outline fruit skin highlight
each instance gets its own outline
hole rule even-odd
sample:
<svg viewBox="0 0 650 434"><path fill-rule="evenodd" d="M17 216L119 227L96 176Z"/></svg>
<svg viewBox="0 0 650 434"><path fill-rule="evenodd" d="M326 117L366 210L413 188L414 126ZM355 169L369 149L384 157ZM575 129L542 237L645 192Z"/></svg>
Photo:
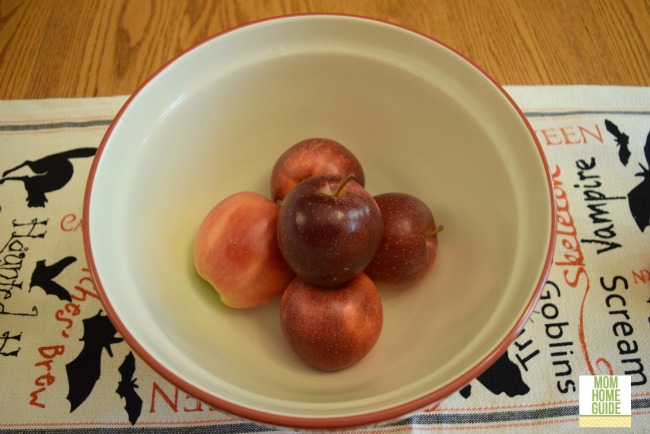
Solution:
<svg viewBox="0 0 650 434"><path fill-rule="evenodd" d="M362 273L338 288L324 288L309 284L299 277L294 278L285 291L281 299L280 316L282 331L289 345L299 358L312 367L322 371L337 371L354 365L367 355L378 341L383 325L383 311L381 299L375 285L367 275Z"/></svg>
<svg viewBox="0 0 650 434"><path fill-rule="evenodd" d="M270 180L271 194L274 200L279 201L283 199L293 187L303 180L313 176L331 175L343 178L349 174L354 174L355 180L360 186L365 186L365 176L361 164L354 154L340 143L334 140L325 138L309 138L296 143L285 151L276 161L273 167Z"/></svg>
<svg viewBox="0 0 650 434"><path fill-rule="evenodd" d="M225 198L212 208L201 223L194 245L194 262L198 274L212 285L225 305L235 308L250 308L264 304L280 296L294 275L280 253L277 241L277 225L279 206L258 193L250 192L239 192Z"/></svg>
<svg viewBox="0 0 650 434"><path fill-rule="evenodd" d="M293 188L283 201L280 210L278 221L278 243L283 256L295 273L307 282L318 286L329 287L341 285L363 271L374 256L381 241L383 230L383 223L379 209L373 197L350 176L343 179L333 176L317 176L303 180Z"/></svg>
<svg viewBox="0 0 650 434"><path fill-rule="evenodd" d="M425 276L432 269L437 257L438 249L438 242L437 233L442 230L442 226L437 226L430 208L422 201L416 197L405 193L385 193L373 197L381 210L384 227L382 241L375 256L364 271L371 278L376 282L385 284L389 286L402 288L413 285Z"/></svg>

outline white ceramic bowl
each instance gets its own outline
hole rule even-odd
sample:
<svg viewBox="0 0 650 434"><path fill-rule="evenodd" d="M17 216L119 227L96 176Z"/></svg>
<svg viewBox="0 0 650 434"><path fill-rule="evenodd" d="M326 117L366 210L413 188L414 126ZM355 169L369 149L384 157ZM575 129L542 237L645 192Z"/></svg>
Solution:
<svg viewBox="0 0 650 434"><path fill-rule="evenodd" d="M460 54L429 37L394 25L360 17L332 15L299 15L266 20L230 30L202 42L162 67L128 100L108 130L93 165L85 198L84 233L88 259L107 311L118 330L143 359L174 384L211 405L255 421L283 426L333 428L375 423L392 419L435 403L475 378L501 355L523 327L536 302L550 266L554 236L554 207L546 162L527 121L503 89ZM372 352L357 365L337 373L322 373L305 366L291 351L280 333L278 301L249 311L226 308L211 287L195 274L191 247L200 222L209 209L228 194L248 189L269 195L269 175L275 159L291 144L313 135L336 139L353 151L365 167L368 190L373 194L400 190L420 197L433 209L437 222L444 225L436 269L418 286L404 292L381 290L385 315L382 335Z"/></svg>

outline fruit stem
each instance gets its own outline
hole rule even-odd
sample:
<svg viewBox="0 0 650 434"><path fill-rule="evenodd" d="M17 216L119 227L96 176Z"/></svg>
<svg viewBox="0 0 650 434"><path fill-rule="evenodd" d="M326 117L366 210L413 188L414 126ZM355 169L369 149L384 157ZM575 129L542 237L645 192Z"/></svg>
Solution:
<svg viewBox="0 0 650 434"><path fill-rule="evenodd" d="M342 192L343 188L347 185L352 178L354 178L354 173L351 173L345 177L341 182L341 183L337 189L334 194L335 197L339 197Z"/></svg>
<svg viewBox="0 0 650 434"><path fill-rule="evenodd" d="M444 230L444 226L440 225L438 226L432 230L425 233L426 237L433 237Z"/></svg>

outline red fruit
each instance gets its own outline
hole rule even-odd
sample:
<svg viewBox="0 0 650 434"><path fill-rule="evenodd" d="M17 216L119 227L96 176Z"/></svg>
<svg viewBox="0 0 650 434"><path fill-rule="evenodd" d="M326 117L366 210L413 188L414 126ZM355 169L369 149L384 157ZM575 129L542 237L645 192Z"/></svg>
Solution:
<svg viewBox="0 0 650 434"><path fill-rule="evenodd" d="M342 179L332 176L316 176L302 181L291 190L282 203L278 220L278 241L280 249L286 261L296 274L309 283L327 287L340 285L351 279L363 270L374 257L381 240L383 225L379 209L371 195L360 185L350 178Z"/></svg>
<svg viewBox="0 0 650 434"><path fill-rule="evenodd" d="M249 192L240 192L232 195L219 202L205 217L200 226L194 246L194 262L198 274L210 283L219 294L224 304L236 308L246 308L258 306L280 296L294 275L282 257L277 242L277 220L280 206L257 193Z"/></svg>
<svg viewBox="0 0 650 434"><path fill-rule="evenodd" d="M278 159L273 167L270 181L272 198L277 201L284 199L290 190L301 181L313 176L331 175L343 178L349 174L354 174L355 180L360 186L365 186L365 177L360 163L352 152L336 141L324 138L310 138L298 142L285 151Z"/></svg>
<svg viewBox="0 0 650 434"><path fill-rule="evenodd" d="M324 288L312 285L297 277L287 287L282 297L280 312L281 325L284 336L292 349L302 360L310 366L323 371L336 371L349 367L361 360L372 350L379 338L383 323L383 312L381 300L376 287L369 277L362 273L343 286L335 288Z"/></svg>
<svg viewBox="0 0 650 434"><path fill-rule="evenodd" d="M388 193L375 196L375 200L381 211L384 227L382 241L375 256L364 271L370 277L377 282L386 283L395 286L404 287L414 284L430 271L436 259L438 250L438 244L437 233L443 228L436 226L432 212L426 204L416 197L403 193Z"/></svg>

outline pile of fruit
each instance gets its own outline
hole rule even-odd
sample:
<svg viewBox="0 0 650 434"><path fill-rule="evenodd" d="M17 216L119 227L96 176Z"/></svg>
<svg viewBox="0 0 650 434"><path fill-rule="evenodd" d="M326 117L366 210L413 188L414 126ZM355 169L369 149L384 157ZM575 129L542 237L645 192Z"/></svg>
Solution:
<svg viewBox="0 0 650 434"><path fill-rule="evenodd" d="M385 193L373 197L366 191L364 171L357 158L344 145L330 139L312 138L297 143L284 152L275 163L270 178L272 200L256 192L240 192L223 199L205 217L199 229L194 248L196 271L215 288L224 304L234 308L251 308L281 297L280 318L283 333L290 347L308 365L324 371L335 371L351 366L367 355L377 342L383 325L383 309L376 283L403 289L413 285L432 269L438 250L437 233L443 228L436 225L431 209L418 198L405 193Z"/></svg>

